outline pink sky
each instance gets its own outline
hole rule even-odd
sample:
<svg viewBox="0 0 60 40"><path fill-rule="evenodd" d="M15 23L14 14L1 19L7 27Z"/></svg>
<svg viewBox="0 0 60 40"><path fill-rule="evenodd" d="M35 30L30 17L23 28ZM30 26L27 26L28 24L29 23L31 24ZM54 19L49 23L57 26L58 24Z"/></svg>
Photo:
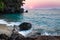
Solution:
<svg viewBox="0 0 60 40"><path fill-rule="evenodd" d="M36 8L54 8L59 7L60 9L60 0L26 0L25 3L24 7L27 8L31 9Z"/></svg>

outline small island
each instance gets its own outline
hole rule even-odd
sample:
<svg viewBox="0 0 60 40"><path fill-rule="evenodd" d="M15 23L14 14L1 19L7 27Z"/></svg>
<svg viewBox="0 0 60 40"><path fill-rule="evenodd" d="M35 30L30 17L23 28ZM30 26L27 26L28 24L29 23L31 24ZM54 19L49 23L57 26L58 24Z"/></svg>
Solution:
<svg viewBox="0 0 60 40"><path fill-rule="evenodd" d="M4 13L2 14L9 13L23 13L24 12L24 8L22 8L22 7L24 3L22 2L26 0L0 0L0 13Z"/></svg>

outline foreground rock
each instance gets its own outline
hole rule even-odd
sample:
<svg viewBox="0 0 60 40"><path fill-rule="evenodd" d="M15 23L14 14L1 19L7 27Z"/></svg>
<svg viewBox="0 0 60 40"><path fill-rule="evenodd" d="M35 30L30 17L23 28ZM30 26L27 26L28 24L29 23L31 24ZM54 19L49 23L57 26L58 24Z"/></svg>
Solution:
<svg viewBox="0 0 60 40"><path fill-rule="evenodd" d="M14 34L10 37L8 37L8 36L4 34L0 34L0 40L60 40L60 36L43 36L31 37L25 37L21 35L17 34ZM13 37L13 35L14 35L14 36ZM16 37L16 38L15 39L15 37Z"/></svg>
<svg viewBox="0 0 60 40"><path fill-rule="evenodd" d="M9 37L5 34L0 34L0 40L8 40Z"/></svg>
<svg viewBox="0 0 60 40"><path fill-rule="evenodd" d="M35 38L33 39L35 40L60 40L60 36L39 36Z"/></svg>

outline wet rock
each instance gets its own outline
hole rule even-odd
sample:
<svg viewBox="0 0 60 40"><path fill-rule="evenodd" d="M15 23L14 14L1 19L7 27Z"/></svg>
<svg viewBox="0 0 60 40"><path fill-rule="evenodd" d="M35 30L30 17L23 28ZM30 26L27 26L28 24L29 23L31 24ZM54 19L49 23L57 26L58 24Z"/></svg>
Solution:
<svg viewBox="0 0 60 40"><path fill-rule="evenodd" d="M37 36L35 40L60 40L60 35L59 38L57 38L54 36L39 36L38 38Z"/></svg>
<svg viewBox="0 0 60 40"><path fill-rule="evenodd" d="M31 23L23 22L23 23L19 25L20 31L23 31L31 29L32 27Z"/></svg>
<svg viewBox="0 0 60 40"><path fill-rule="evenodd" d="M5 40L8 40L9 37L5 34L0 34L0 39L3 40L1 39Z"/></svg>
<svg viewBox="0 0 60 40"><path fill-rule="evenodd" d="M19 34L15 34L17 33L13 34L9 37L8 36L4 34L0 34L0 40L60 40L60 36L43 36L31 37L25 37ZM13 35L14 35L14 36L13 37ZM16 37L16 38L15 39L15 37Z"/></svg>
<svg viewBox="0 0 60 40"><path fill-rule="evenodd" d="M9 39L7 40L22 40L20 39L25 37L24 36L18 33L18 32L15 27L16 27L14 24L14 27L12 31L12 33Z"/></svg>
<svg viewBox="0 0 60 40"><path fill-rule="evenodd" d="M22 37L24 40L25 37L20 34L16 33L12 33L11 37L7 40L22 40Z"/></svg>
<svg viewBox="0 0 60 40"><path fill-rule="evenodd" d="M28 13L28 10L24 11L27 13Z"/></svg>

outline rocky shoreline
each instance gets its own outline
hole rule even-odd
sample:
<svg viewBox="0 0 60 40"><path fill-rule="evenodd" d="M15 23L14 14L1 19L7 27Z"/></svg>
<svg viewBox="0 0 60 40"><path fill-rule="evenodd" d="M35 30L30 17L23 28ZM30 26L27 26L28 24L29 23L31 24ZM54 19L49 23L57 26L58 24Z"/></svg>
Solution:
<svg viewBox="0 0 60 40"><path fill-rule="evenodd" d="M43 36L31 37L25 37L21 35L15 34L10 37L8 37L8 36L4 34L0 34L0 40L60 40L60 36ZM16 38L15 39L15 37L16 37Z"/></svg>
<svg viewBox="0 0 60 40"><path fill-rule="evenodd" d="M13 30L10 36L9 36L7 34L9 34L10 32L6 33L4 32L4 33L0 34L0 40L60 40L60 36L41 36L41 35L39 36L39 35L38 36L29 36L29 37L26 37L21 34L20 34L16 31ZM5 24L4 27L0 25L1 27L0 27L1 29L7 30L7 28L5 27ZM4 27L5 27L5 28ZM14 32L13 31L14 31ZM1 33L1 32L0 33Z"/></svg>
<svg viewBox="0 0 60 40"><path fill-rule="evenodd" d="M18 33L18 31L16 31L15 25L14 28L11 30L12 29L6 26L6 25L2 25L2 24L0 24L0 40L60 40L60 36L41 36L41 35L38 35L38 36L35 35L35 36L32 35L32 36L29 36L29 37L27 36L26 38L25 36L19 33ZM23 22L22 24L19 25L20 28L21 28L20 30L28 30L31 29L31 27L32 25L30 23ZM6 34L9 34L10 33L10 36ZM10 29L9 31L8 28ZM3 32L1 33L1 31ZM10 31L12 31L10 32ZM2 30L3 30L3 31ZM38 34L39 34L39 33ZM29 35L30 35L30 34Z"/></svg>

